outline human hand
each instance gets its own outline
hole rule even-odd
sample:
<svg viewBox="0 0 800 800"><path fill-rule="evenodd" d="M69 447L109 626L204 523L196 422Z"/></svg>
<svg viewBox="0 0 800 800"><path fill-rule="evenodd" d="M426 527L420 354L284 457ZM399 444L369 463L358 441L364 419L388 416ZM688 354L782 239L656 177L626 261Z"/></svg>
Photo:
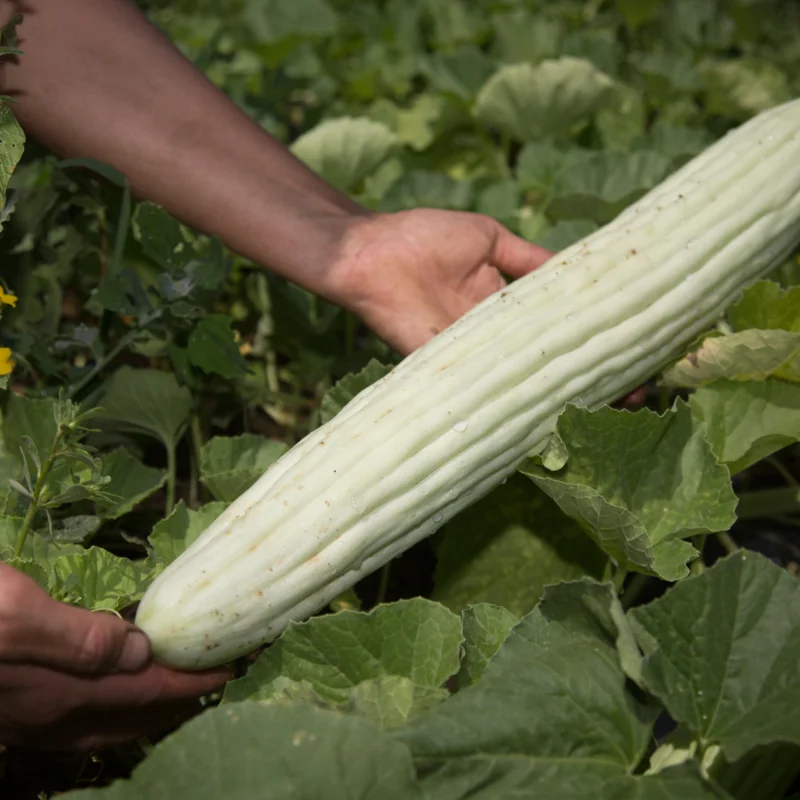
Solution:
<svg viewBox="0 0 800 800"><path fill-rule="evenodd" d="M342 241L333 268L328 271L329 296L359 316L382 338L405 356L455 321L473 306L506 285L501 272L515 278L521 277L544 263L553 254L514 235L491 217L473 213L421 209L409 211L367 216L352 226Z"/></svg>
<svg viewBox="0 0 800 800"><path fill-rule="evenodd" d="M112 615L75 608L52 600L33 580L8 566L0 563L0 744L29 746L44 749L85 751L113 745L144 735L164 732L199 710L198 698L220 687L230 675L221 670L190 674L177 672L151 662L149 641L135 626Z"/></svg>

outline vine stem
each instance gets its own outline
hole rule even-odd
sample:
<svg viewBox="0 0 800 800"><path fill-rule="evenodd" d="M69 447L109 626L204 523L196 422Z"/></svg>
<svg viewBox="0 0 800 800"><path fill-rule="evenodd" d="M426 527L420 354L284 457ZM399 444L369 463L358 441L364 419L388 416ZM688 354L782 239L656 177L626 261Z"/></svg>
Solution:
<svg viewBox="0 0 800 800"><path fill-rule="evenodd" d="M176 467L176 446L173 442L167 448L167 465L168 473L167 478L166 511L165 516L169 516L173 511L175 502L177 474Z"/></svg>
<svg viewBox="0 0 800 800"><path fill-rule="evenodd" d="M380 577L380 581L376 604L380 604L384 602L387 594L390 574L390 563L387 563L381 570Z"/></svg>
<svg viewBox="0 0 800 800"><path fill-rule="evenodd" d="M47 476L57 456L59 443L63 437L63 429L59 426L47 459L39 471L31 500L18 535L13 557L17 560L21 555L23 547L38 509L39 500L44 487Z"/></svg>
<svg viewBox="0 0 800 800"><path fill-rule="evenodd" d="M83 389L87 385L112 361L130 344L139 336L144 328L162 315L162 310L158 309L146 321L124 335L110 351L106 356L98 360L90 371L79 381L71 386L66 394L67 399L71 399Z"/></svg>
<svg viewBox="0 0 800 800"><path fill-rule="evenodd" d="M199 477L201 458L201 453L204 442L204 437L200 417L195 413L191 418L190 429L192 447L191 462L191 473L190 496L189 501L190 507L195 508L199 505L200 493Z"/></svg>
<svg viewBox="0 0 800 800"><path fill-rule="evenodd" d="M728 554L734 554L739 551L739 547L728 532L719 532L715 534L718 541Z"/></svg>

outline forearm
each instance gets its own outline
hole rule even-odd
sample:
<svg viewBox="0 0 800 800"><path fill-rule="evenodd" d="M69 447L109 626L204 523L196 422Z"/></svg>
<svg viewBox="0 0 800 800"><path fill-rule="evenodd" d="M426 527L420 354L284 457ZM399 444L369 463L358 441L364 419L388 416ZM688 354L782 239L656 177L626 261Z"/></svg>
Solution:
<svg viewBox="0 0 800 800"><path fill-rule="evenodd" d="M310 171L211 83L127 0L0 0L3 22L16 12L25 16L18 30L23 57L0 65L0 91L18 99L14 111L23 126L36 138L64 157L88 156L112 165L127 176L136 194L160 204L192 227L221 237L231 249L284 275L314 291L328 296L325 271L348 223L363 210Z"/></svg>

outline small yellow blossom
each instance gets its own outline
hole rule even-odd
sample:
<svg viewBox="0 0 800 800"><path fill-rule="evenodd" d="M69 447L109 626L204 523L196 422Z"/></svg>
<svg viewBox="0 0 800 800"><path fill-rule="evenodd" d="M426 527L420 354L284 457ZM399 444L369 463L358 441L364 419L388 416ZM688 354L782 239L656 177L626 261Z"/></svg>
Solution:
<svg viewBox="0 0 800 800"><path fill-rule="evenodd" d="M15 363L11 357L11 350L8 348L4 348L0 347L0 376L4 376L10 374L15 367Z"/></svg>
<svg viewBox="0 0 800 800"><path fill-rule="evenodd" d="M18 297L14 294L6 293L0 286L0 304L6 304L15 307Z"/></svg>

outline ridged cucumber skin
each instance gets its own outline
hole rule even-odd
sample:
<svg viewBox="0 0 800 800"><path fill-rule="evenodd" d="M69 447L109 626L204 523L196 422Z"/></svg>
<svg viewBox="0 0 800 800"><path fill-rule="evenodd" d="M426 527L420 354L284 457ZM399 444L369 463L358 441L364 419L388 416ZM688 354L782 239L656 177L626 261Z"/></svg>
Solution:
<svg viewBox="0 0 800 800"><path fill-rule="evenodd" d="M658 372L716 320L743 289L785 259L800 242L800 99L762 113L725 136L601 229L553 257L545 266L485 300L351 401L343 411L286 453L151 584L140 605L135 621L150 638L156 659L179 669L200 669L224 663L276 638L291 621L300 621L324 608L333 598L426 536L502 482L527 455L541 450L567 402L594 408L611 401Z"/></svg>

